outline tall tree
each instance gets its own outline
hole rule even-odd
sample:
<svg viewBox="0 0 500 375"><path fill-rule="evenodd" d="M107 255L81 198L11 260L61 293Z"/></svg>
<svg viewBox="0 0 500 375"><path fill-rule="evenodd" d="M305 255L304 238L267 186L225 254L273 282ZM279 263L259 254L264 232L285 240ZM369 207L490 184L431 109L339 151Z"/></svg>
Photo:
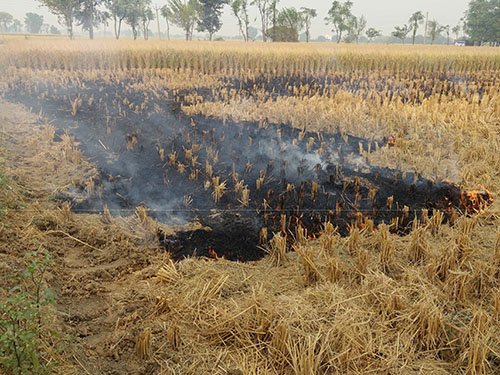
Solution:
<svg viewBox="0 0 500 375"><path fill-rule="evenodd" d="M261 21L261 29L263 41L266 42L268 33L269 23L269 17L272 10L273 0L252 0L251 4L257 7L260 15Z"/></svg>
<svg viewBox="0 0 500 375"><path fill-rule="evenodd" d="M117 40L120 38L122 21L123 23L126 18L129 5L129 1L125 0L112 0L106 4L114 23L114 35Z"/></svg>
<svg viewBox="0 0 500 375"><path fill-rule="evenodd" d="M25 18L25 24L28 32L31 33L35 33L33 34L39 33L43 24L43 16L38 14L29 12L30 13L26 13Z"/></svg>
<svg viewBox="0 0 500 375"><path fill-rule="evenodd" d="M170 40L170 20L172 16L170 8L168 6L164 5L161 9L161 15L165 18L167 29L167 39Z"/></svg>
<svg viewBox="0 0 500 375"><path fill-rule="evenodd" d="M465 14L465 29L471 40L476 43L489 42L498 42L500 39L500 0L471 0L468 9Z"/></svg>
<svg viewBox="0 0 500 375"><path fill-rule="evenodd" d="M88 31L89 35L89 39L94 40L94 28L97 27L106 21L110 16L108 12L100 10L99 8L103 3L104 0L80 0L80 7L78 11L75 16L77 20L82 27L83 30Z"/></svg>
<svg viewBox="0 0 500 375"><path fill-rule="evenodd" d="M126 13L124 21L131 27L134 40L136 40L138 36L141 26L143 18L144 7L141 0L132 0L127 3L126 8Z"/></svg>
<svg viewBox="0 0 500 375"><path fill-rule="evenodd" d="M73 40L73 28L74 20L75 16L78 11L79 7L79 0L38 0L52 13L57 16L60 24L67 30L69 38Z"/></svg>
<svg viewBox="0 0 500 375"><path fill-rule="evenodd" d="M234 0L231 4L231 8L234 16L236 17L240 31L245 41L249 42L249 30L250 22L248 12L248 0Z"/></svg>
<svg viewBox="0 0 500 375"><path fill-rule="evenodd" d="M376 28L371 27L366 31L366 35L370 43L373 39L374 39L380 36L381 36L381 31L374 29Z"/></svg>
<svg viewBox="0 0 500 375"><path fill-rule="evenodd" d="M354 20L353 20L351 32L353 36L356 41L356 43L359 43L359 40L361 36L366 28L367 24L367 21L363 14L360 18L354 17Z"/></svg>
<svg viewBox="0 0 500 375"><path fill-rule="evenodd" d="M3 33L9 31L10 26L13 21L13 16L10 14L6 12L0 12L0 32Z"/></svg>
<svg viewBox="0 0 500 375"><path fill-rule="evenodd" d="M278 20L279 10L278 12L277 6L280 0L272 0L268 11L269 13L268 19L269 17L271 18L273 31L270 34L268 31L268 36L272 37L273 41L277 40L276 31L277 33ZM293 37L294 40L295 42L295 38ZM297 36L297 40L298 42L298 38Z"/></svg>
<svg viewBox="0 0 500 375"><path fill-rule="evenodd" d="M9 31L14 33L18 33L22 32L22 24L20 20L16 19L15 18L12 22L12 23L10 26Z"/></svg>
<svg viewBox="0 0 500 375"><path fill-rule="evenodd" d="M433 44L437 38L445 28L439 24L437 20L434 19L434 20L429 21L428 26L428 30L429 34L431 37L431 44Z"/></svg>
<svg viewBox="0 0 500 375"><path fill-rule="evenodd" d="M450 25L445 25L444 27L443 25L443 30L446 34L447 38L447 45L451 44L450 43L450 35L451 29Z"/></svg>
<svg viewBox="0 0 500 375"><path fill-rule="evenodd" d="M154 19L154 15L153 11L151 7L151 0L142 0L140 4L140 19L142 26L144 39L147 40L149 39L149 28L150 22Z"/></svg>
<svg viewBox="0 0 500 375"><path fill-rule="evenodd" d="M458 40L459 39L459 35L461 31L461 26L459 25L457 25L452 28L452 32L455 36L455 40Z"/></svg>
<svg viewBox="0 0 500 375"><path fill-rule="evenodd" d="M310 29L312 21L313 18L317 17L317 13L316 9L304 7L301 7L301 13L303 20L305 29L306 37L306 42L309 42L310 38Z"/></svg>
<svg viewBox="0 0 500 375"><path fill-rule="evenodd" d="M283 25L290 28L294 30L298 33L303 29L304 25L304 20L301 13L293 7L283 8L279 13L277 17L277 24Z"/></svg>
<svg viewBox="0 0 500 375"><path fill-rule="evenodd" d="M409 20L409 24L411 27L413 33L412 34L412 44L415 44L415 41L419 25L422 25L425 19L425 18L424 14L420 11L416 11L418 12L413 13Z"/></svg>
<svg viewBox="0 0 500 375"><path fill-rule="evenodd" d="M228 0L198 0L200 4L199 17L198 21L197 30L201 32L208 32L210 42L213 38L213 35L218 31L219 31L222 26L221 18L223 7L228 4Z"/></svg>
<svg viewBox="0 0 500 375"><path fill-rule="evenodd" d="M248 31L248 40L255 40L258 35L259 30L258 29L258 28L251 26L249 26Z"/></svg>
<svg viewBox="0 0 500 375"><path fill-rule="evenodd" d="M345 2L334 0L332 6L328 12L328 15L325 19L326 24L331 24L333 27L332 31L335 32L336 36L337 43L341 43L340 42L344 33L349 32L352 28L354 16L351 11L353 3L349 0L345 1Z"/></svg>
<svg viewBox="0 0 500 375"><path fill-rule="evenodd" d="M155 4L154 8L156 16L157 25L158 39L161 40L161 35L160 20L160 16L159 12L161 8L156 5Z"/></svg>
<svg viewBox="0 0 500 375"><path fill-rule="evenodd" d="M411 30L411 26L407 25L403 25L405 26L395 26L395 31L392 32L392 35L397 38L401 40L404 45L404 43L406 38L410 32Z"/></svg>
<svg viewBox="0 0 500 375"><path fill-rule="evenodd" d="M299 34L304 26L304 21L301 13L296 9L291 7L282 9L276 17L276 21L274 22L274 26L268 30L268 35L273 41L288 42L298 42Z"/></svg>
<svg viewBox="0 0 500 375"><path fill-rule="evenodd" d="M167 5L168 9L168 13L170 14L169 20L174 24L178 26L184 30L186 35L186 40L191 40L194 29L194 27L198 21L198 17L200 6L199 2L196 0L169 0Z"/></svg>

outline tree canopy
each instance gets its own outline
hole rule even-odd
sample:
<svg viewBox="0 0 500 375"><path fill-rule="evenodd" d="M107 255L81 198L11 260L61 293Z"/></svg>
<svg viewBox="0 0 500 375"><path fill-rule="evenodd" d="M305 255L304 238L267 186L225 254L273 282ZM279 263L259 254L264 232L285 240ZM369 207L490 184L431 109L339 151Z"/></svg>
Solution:
<svg viewBox="0 0 500 375"><path fill-rule="evenodd" d="M370 43L373 39L374 39L380 36L381 36L381 31L378 30L372 27L366 31L366 35Z"/></svg>
<svg viewBox="0 0 500 375"><path fill-rule="evenodd" d="M189 0L185 2L181 0L169 0L166 8L162 9L162 13L167 14L171 23L181 28L185 31L186 39L191 41L194 28L198 20L198 14L200 10L200 3L196 0Z"/></svg>
<svg viewBox="0 0 500 375"><path fill-rule="evenodd" d="M197 22L197 30L201 32L208 32L209 36L209 40L213 40L213 35L222 28L221 16L223 7L228 4L228 0L198 0L200 4L199 11L199 18Z"/></svg>
<svg viewBox="0 0 500 375"><path fill-rule="evenodd" d="M149 26L150 22L154 19L154 14L151 8L151 0L124 0L126 1L124 5L125 6L124 13L119 13L124 16L123 20L131 27L134 40L137 39L140 29L142 28L143 35L144 39L148 40L149 34Z"/></svg>
<svg viewBox="0 0 500 375"><path fill-rule="evenodd" d="M333 27L332 31L336 33L336 40L339 44L344 34L352 29L353 23L355 17L352 13L351 10L353 3L349 0L344 2L336 0L334 0L332 6L328 12L328 15L325 19L326 24L331 24Z"/></svg>
<svg viewBox="0 0 500 375"><path fill-rule="evenodd" d="M306 42L309 42L310 38L310 31L311 23L313 18L317 17L317 13L316 9L309 8L305 7L301 7L301 13L303 20L306 36Z"/></svg>
<svg viewBox="0 0 500 375"><path fill-rule="evenodd" d="M79 0L38 0L52 13L58 17L59 22L67 31L71 40L73 37L73 28L74 20L75 16L79 9Z"/></svg>
<svg viewBox="0 0 500 375"><path fill-rule="evenodd" d="M476 43L489 42L500 42L500 0L471 0L465 15L465 25L466 31L472 41Z"/></svg>
<svg viewBox="0 0 500 375"><path fill-rule="evenodd" d="M267 36L269 35L268 31L269 27L269 18L271 15L272 11L276 9L277 0L252 0L251 5L257 6L261 19L261 30L264 43L267 41Z"/></svg>
<svg viewBox="0 0 500 375"><path fill-rule="evenodd" d="M350 37L351 40L355 40L357 44L358 43L361 36L366 28L367 24L367 22L366 18L362 15L358 18L359 17L354 17L351 21L351 26L349 31Z"/></svg>
<svg viewBox="0 0 500 375"><path fill-rule="evenodd" d="M442 31L444 31L446 27L441 25L440 25L438 21L434 19L434 20L429 21L428 26L428 31L431 38L431 44L433 44Z"/></svg>
<svg viewBox="0 0 500 375"><path fill-rule="evenodd" d="M407 37L411 30L411 26L407 25L403 25L405 26L395 26L395 29L392 33L393 36L401 40L404 45L405 38Z"/></svg>
<svg viewBox="0 0 500 375"><path fill-rule="evenodd" d="M299 34L303 27L304 27L304 23L302 15L297 9L292 7L288 8L285 8L280 11L276 17L274 24L267 32L269 37L274 41L279 42L298 42Z"/></svg>
<svg viewBox="0 0 500 375"><path fill-rule="evenodd" d="M415 44L416 35L418 30L419 24L420 26L423 22L425 18L424 14L420 11L416 11L418 12L413 13L409 20L409 24L412 30L412 44Z"/></svg>
<svg viewBox="0 0 500 375"><path fill-rule="evenodd" d="M240 32L243 37L245 41L249 41L249 33L250 21L248 11L248 4L249 6L248 0L234 0L231 4L231 9L233 13L237 20Z"/></svg>
<svg viewBox="0 0 500 375"><path fill-rule="evenodd" d="M114 29L115 39L119 39L121 32L121 27L122 23L127 17L128 13L130 9L130 5L129 4L130 0L112 0L107 3L107 7L113 19L114 23Z"/></svg>
<svg viewBox="0 0 500 375"><path fill-rule="evenodd" d="M26 13L25 18L25 24L28 32L31 33L40 33L41 28L43 24L43 16L38 14L29 12L30 13Z"/></svg>
<svg viewBox="0 0 500 375"><path fill-rule="evenodd" d="M13 16L10 14L6 12L0 12L0 32L7 32L10 26L13 21Z"/></svg>
<svg viewBox="0 0 500 375"><path fill-rule="evenodd" d="M76 0L79 4L78 11L75 13L75 17L82 29L89 32L89 38L92 39L94 38L94 28L104 23L109 17L109 13L105 11L100 10L99 7L104 4L104 0Z"/></svg>

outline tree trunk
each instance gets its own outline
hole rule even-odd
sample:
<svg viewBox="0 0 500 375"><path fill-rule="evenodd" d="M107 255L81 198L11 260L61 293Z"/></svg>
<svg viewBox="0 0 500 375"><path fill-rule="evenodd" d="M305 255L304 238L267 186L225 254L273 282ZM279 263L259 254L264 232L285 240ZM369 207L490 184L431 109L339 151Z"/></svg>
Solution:
<svg viewBox="0 0 500 375"><path fill-rule="evenodd" d="M240 32L245 41L246 41L245 32L244 34L243 28L243 24L241 18L236 14L237 19Z"/></svg>
<svg viewBox="0 0 500 375"><path fill-rule="evenodd" d="M117 20L116 15L113 16L114 22L114 29L115 37L118 41L119 38L117 30Z"/></svg>
<svg viewBox="0 0 500 375"><path fill-rule="evenodd" d="M276 2L274 2L273 5L273 37L273 41L276 41Z"/></svg>
<svg viewBox="0 0 500 375"><path fill-rule="evenodd" d="M190 40L189 39L190 33L190 28L186 28L186 41Z"/></svg>
<svg viewBox="0 0 500 375"><path fill-rule="evenodd" d="M116 37L117 41L119 39L121 32L121 27L122 19L120 19L118 25L118 33Z"/></svg>
<svg viewBox="0 0 500 375"><path fill-rule="evenodd" d="M267 42L267 38L266 33L267 35L266 25L265 16L262 12L261 14L262 32L263 41L266 42Z"/></svg>
<svg viewBox="0 0 500 375"><path fill-rule="evenodd" d="M209 33L209 40L212 41L213 39L213 33Z"/></svg>
<svg viewBox="0 0 500 375"><path fill-rule="evenodd" d="M157 7L155 7L156 13L157 24L158 34L158 39L161 40L161 32L160 25L159 8Z"/></svg>
<svg viewBox="0 0 500 375"><path fill-rule="evenodd" d="M310 42L309 41L309 29L306 29L306 43Z"/></svg>
<svg viewBox="0 0 500 375"><path fill-rule="evenodd" d="M169 29L169 23L168 18L166 18L167 32L167 40L170 40Z"/></svg>
<svg viewBox="0 0 500 375"><path fill-rule="evenodd" d="M94 34L93 15L94 11L93 7L94 5L93 0L90 1L89 16L89 36L90 40L93 40L94 38Z"/></svg>

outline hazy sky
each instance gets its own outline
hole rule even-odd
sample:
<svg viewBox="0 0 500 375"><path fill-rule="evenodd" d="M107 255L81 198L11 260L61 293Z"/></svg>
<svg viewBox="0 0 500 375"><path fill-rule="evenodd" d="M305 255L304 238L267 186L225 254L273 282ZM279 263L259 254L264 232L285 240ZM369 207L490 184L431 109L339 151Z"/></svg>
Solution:
<svg viewBox="0 0 500 375"><path fill-rule="evenodd" d="M442 24L456 25L466 10L469 0L421 0L417 1L403 0L354 0L353 13L358 16L363 14L368 22L368 27L373 27L382 30L384 34L389 34L393 29L395 25L401 25L405 23L413 12L419 10L429 13L429 19L436 19ZM281 0L279 6L284 7L293 6L297 8L305 6L317 9L318 17L314 19L311 31L313 38L319 35L332 35L331 27L325 25L324 19L333 1L313 0L308 1L292 0ZM25 12L34 12L44 15L46 23L58 25L56 17L52 15L35 0L0 0L0 11L7 11L23 22ZM238 34L237 24L228 7L226 7L223 19L223 26L218 35L234 35ZM252 25L260 29L256 8L251 6ZM172 27L171 33L182 34L182 30ZM161 5L165 4L167 0L152 0L156 4ZM156 22L151 25L152 30L156 32ZM163 21L160 26L164 32L165 28Z"/></svg>

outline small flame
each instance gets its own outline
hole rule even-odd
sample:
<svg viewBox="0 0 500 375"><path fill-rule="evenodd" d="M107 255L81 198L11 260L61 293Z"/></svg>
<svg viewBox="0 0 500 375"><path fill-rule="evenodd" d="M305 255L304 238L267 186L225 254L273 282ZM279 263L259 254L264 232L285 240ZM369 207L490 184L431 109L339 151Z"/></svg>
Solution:
<svg viewBox="0 0 500 375"><path fill-rule="evenodd" d="M493 201L491 193L481 185L479 190L469 191L462 191L460 199L460 207L466 209L469 214L478 213L482 212L485 206L490 205Z"/></svg>
<svg viewBox="0 0 500 375"><path fill-rule="evenodd" d="M392 136L387 137L385 140L385 141L384 145L390 148L394 147L395 145L395 137L391 135Z"/></svg>
<svg viewBox="0 0 500 375"><path fill-rule="evenodd" d="M219 258L219 257L215 250L210 246L208 250L209 256L214 259L218 260Z"/></svg>

